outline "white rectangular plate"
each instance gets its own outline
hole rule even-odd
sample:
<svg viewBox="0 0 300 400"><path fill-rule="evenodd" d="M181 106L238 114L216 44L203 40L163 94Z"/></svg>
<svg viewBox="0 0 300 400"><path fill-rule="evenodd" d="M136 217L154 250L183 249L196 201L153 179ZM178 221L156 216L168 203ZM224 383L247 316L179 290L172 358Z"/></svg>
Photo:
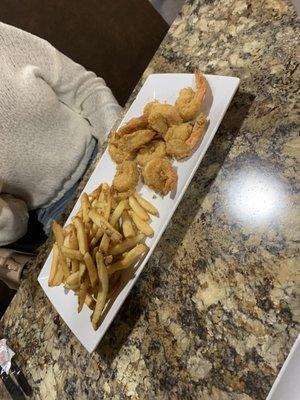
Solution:
<svg viewBox="0 0 300 400"><path fill-rule="evenodd" d="M140 185L139 192L156 206L160 214L159 218L154 217L151 225L156 233L152 238L148 238L146 242L150 249L147 255L133 268L123 272L123 284L116 296L109 303L102 318L99 329L94 331L90 321L91 311L85 306L79 315L77 311L77 297L71 292L67 292L62 286L52 288L48 287L48 278L51 264L52 252L49 256L39 275L38 280L49 299L68 326L88 351L92 352L97 346L135 283L142 271L168 224L209 146L236 91L239 84L239 79L234 77L206 75L209 88L206 95L202 110L208 116L209 124L203 140L195 152L186 160L173 163L178 173L178 183L176 192L163 197L158 196L153 200L153 192L145 186ZM195 85L193 74L155 74L148 77L120 125L141 114L146 103L154 99L174 104L179 92L182 88ZM115 165L106 150L91 176L84 190L88 193L94 190L99 184L104 182L111 183L115 172ZM69 223L80 207L79 199L65 224Z"/></svg>

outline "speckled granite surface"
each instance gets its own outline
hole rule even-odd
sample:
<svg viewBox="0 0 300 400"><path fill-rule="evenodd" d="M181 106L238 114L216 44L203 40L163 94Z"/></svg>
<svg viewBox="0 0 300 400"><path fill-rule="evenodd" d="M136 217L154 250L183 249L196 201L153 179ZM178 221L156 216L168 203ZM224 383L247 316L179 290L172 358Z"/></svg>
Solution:
<svg viewBox="0 0 300 400"><path fill-rule="evenodd" d="M49 303L35 279L50 249L50 242L43 248L36 264L32 265L17 295L1 321L0 330L17 353L20 363L33 385L36 399L198 399L259 400L265 398L299 331L300 310L299 281L299 176L296 170L300 155L299 122L296 113L297 83L299 76L296 60L296 46L299 41L299 27L293 8L288 2L280 0L199 1L193 0L187 2L142 78L153 72L177 72L192 71L197 65L206 73L240 76L240 88L211 146L169 226L142 275L96 352L91 357L76 340ZM0 387L0 397L5 399L5 395Z"/></svg>

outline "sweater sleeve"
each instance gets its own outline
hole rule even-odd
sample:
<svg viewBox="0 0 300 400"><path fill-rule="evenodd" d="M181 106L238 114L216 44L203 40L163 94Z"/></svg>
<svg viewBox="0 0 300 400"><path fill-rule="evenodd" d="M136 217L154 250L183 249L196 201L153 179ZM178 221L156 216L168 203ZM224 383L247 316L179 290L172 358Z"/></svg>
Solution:
<svg viewBox="0 0 300 400"><path fill-rule="evenodd" d="M14 242L20 238L25 234L27 230L28 216L28 212L26 204L24 201L7 194L0 194L0 247Z"/></svg>
<svg viewBox="0 0 300 400"><path fill-rule="evenodd" d="M53 47L49 42L36 36L9 25L4 24L0 21L0 48L1 46L1 33L7 42L6 45L13 49L16 53L13 60L20 66L29 65L37 67L36 75L45 80L55 93L59 100L88 120L91 126L92 133L98 140L102 141L109 132L119 115L121 108L117 102L110 89L106 85L104 80L73 61Z"/></svg>
<svg viewBox="0 0 300 400"><path fill-rule="evenodd" d="M119 115L121 108L117 102L111 91L107 86L102 78L96 76L94 72L88 71L83 67L56 50L58 69L58 77L53 89L60 100L76 112L80 114L89 121L93 134L99 141L103 141L111 129Z"/></svg>

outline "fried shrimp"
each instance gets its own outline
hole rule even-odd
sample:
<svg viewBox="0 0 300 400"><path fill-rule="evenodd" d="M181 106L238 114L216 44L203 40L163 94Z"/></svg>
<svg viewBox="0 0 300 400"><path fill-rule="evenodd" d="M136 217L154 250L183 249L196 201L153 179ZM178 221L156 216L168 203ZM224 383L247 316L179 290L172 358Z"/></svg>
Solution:
<svg viewBox="0 0 300 400"><path fill-rule="evenodd" d="M130 160L134 160L136 153L128 150L124 146L118 134L118 132L114 132L111 136L109 140L108 146L108 150L111 157L117 164L124 162L122 161Z"/></svg>
<svg viewBox="0 0 300 400"><path fill-rule="evenodd" d="M115 176L113 180L113 186L116 191L122 193L126 193L130 194L134 190L138 183L139 176L136 164L134 161L125 161L122 163L117 165L117 170Z"/></svg>
<svg viewBox="0 0 300 400"><path fill-rule="evenodd" d="M165 195L175 188L177 184L178 177L176 171L172 167L171 163L165 158L154 158L148 162L143 169L142 173L145 183L151 188L158 193Z"/></svg>
<svg viewBox="0 0 300 400"><path fill-rule="evenodd" d="M195 73L196 87L196 91L189 87L184 89L180 90L179 95L175 103L175 107L179 113L182 118L184 122L189 121L194 119L198 113L202 104L207 88L207 84L204 76L198 69Z"/></svg>
<svg viewBox="0 0 300 400"><path fill-rule="evenodd" d="M156 101L148 104L145 108L144 113L148 119L148 123L150 127L163 136L166 132L170 126L179 124L183 122L183 121L179 114L177 110L174 106L167 104L162 104Z"/></svg>
<svg viewBox="0 0 300 400"><path fill-rule="evenodd" d="M141 129L146 129L148 125L148 121L145 115L141 115L143 116L133 118L130 120L122 127L118 130L118 133L120 137Z"/></svg>
<svg viewBox="0 0 300 400"><path fill-rule="evenodd" d="M166 145L164 141L162 140L154 140L141 148L138 153L136 159L137 163L142 167L144 167L147 163L149 161L154 158L161 157L165 157L166 155Z"/></svg>
<svg viewBox="0 0 300 400"><path fill-rule="evenodd" d="M206 117L204 114L200 114L197 118L192 130L191 136L187 139L186 143L187 145L191 150L201 141L203 137L206 124Z"/></svg>
<svg viewBox="0 0 300 400"><path fill-rule="evenodd" d="M132 133L128 134L120 139L122 142L123 147L128 151L131 152L135 151L139 149L144 145L151 141L154 137L156 134L156 132L150 129L146 129L144 130L139 130Z"/></svg>
<svg viewBox="0 0 300 400"><path fill-rule="evenodd" d="M205 116L202 113L197 119L193 127L193 125L189 123L185 123L177 126L172 126L167 132L165 136L166 146L166 151L168 155L173 156L177 159L180 159L189 156L194 148L199 142L202 139L206 122Z"/></svg>

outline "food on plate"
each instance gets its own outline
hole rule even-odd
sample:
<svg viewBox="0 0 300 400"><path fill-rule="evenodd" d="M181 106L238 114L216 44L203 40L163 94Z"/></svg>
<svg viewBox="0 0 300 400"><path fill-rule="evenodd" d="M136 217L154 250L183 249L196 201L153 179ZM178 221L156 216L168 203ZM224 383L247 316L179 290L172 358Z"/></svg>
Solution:
<svg viewBox="0 0 300 400"><path fill-rule="evenodd" d="M143 178L146 184L155 191L164 195L170 192L176 187L178 178L176 171L172 167L170 161L166 158L156 158L149 161L145 166L142 171Z"/></svg>
<svg viewBox="0 0 300 400"><path fill-rule="evenodd" d="M205 78L203 74L197 69L195 73L196 87L196 92L191 87L185 88L181 90L177 99L175 103L175 107L182 118L184 122L192 120L196 117L200 110L207 88L207 83Z"/></svg>
<svg viewBox="0 0 300 400"><path fill-rule="evenodd" d="M135 236L135 231L133 227L132 221L127 211L125 209L122 214L122 229L124 237L126 238Z"/></svg>
<svg viewBox="0 0 300 400"><path fill-rule="evenodd" d="M161 195L165 195L177 187L177 174L168 160L174 158L178 160L189 156L201 141L205 132L206 124L206 118L204 114L199 115L207 88L206 77L197 69L195 73L196 91L189 87L181 89L174 105L164 103L154 100L145 105L142 116L133 118L117 131L111 134L108 147L112 159L119 165L114 180L114 186L118 192L117 199L125 199L132 195L132 191L138 183L140 171L145 184ZM124 224L126 233L134 235L128 224ZM133 167L134 164L125 164L126 168L122 165L126 162L130 163L136 160L138 167Z"/></svg>
<svg viewBox="0 0 300 400"><path fill-rule="evenodd" d="M148 212L153 215L154 215L158 216L159 214L158 210L149 202L139 195L135 193L135 195L134 195L140 205Z"/></svg>
<svg viewBox="0 0 300 400"><path fill-rule="evenodd" d="M125 147L124 149L124 144L120 139L121 136L118 133L114 132L111 136L109 141L108 148L109 153L112 159L118 164L124 162L122 161L130 160L134 160L137 154L133 152L129 152Z"/></svg>
<svg viewBox="0 0 300 400"><path fill-rule="evenodd" d="M149 143L141 148L140 149L136 157L136 160L139 166L144 167L147 163L149 161L154 158L161 157L165 157L166 155L166 145L164 141L165 140L153 140L153 141Z"/></svg>
<svg viewBox="0 0 300 400"><path fill-rule="evenodd" d="M149 214L158 215L158 211L151 203L132 191L132 195L127 199L119 200L115 188L104 183L89 195L83 193L80 200L81 206L71 223L63 229L56 221L52 224L55 241L53 248L53 257L48 282L49 286L58 286L63 284L66 289L74 291L78 298L78 313L83 309L85 303L93 312L91 319L93 328L98 329L100 320L107 304L122 282L121 271L133 265L148 251L148 247L144 244L145 237L153 235L153 230L149 224L150 218Z"/></svg>
<svg viewBox="0 0 300 400"><path fill-rule="evenodd" d="M122 127L118 130L119 135L121 136L126 135L132 132L139 130L146 129L148 126L148 121L145 115L142 115L142 116L134 118L133 118L129 121Z"/></svg>
<svg viewBox="0 0 300 400"><path fill-rule="evenodd" d="M139 149L144 145L148 143L155 137L156 133L154 130L149 129L145 129L143 130L139 130L122 137L120 140L121 144L123 143L123 145L127 151L132 153L133 152Z"/></svg>
<svg viewBox="0 0 300 400"><path fill-rule="evenodd" d="M182 124L175 126L171 126L168 130L165 136L166 146L166 153L171 156L175 157L176 159L180 159L189 156L192 152L195 147L202 138L204 132L206 121L205 115L201 114L197 119L194 125L187 123Z"/></svg>
<svg viewBox="0 0 300 400"><path fill-rule="evenodd" d="M117 166L116 174L113 180L113 185L117 192L122 193L127 193L129 194L133 192L137 185L139 176L138 173L137 166L135 161L125 161Z"/></svg>
<svg viewBox="0 0 300 400"><path fill-rule="evenodd" d="M139 218L145 221L148 221L150 218L148 214L138 202L134 196L130 196L128 201L131 208Z"/></svg>
<svg viewBox="0 0 300 400"><path fill-rule="evenodd" d="M174 106L167 104L156 102L152 102L152 105L148 109L146 108L148 115L148 122L152 129L159 133L162 137L165 134L169 127L173 125L177 125L183 122L183 121L178 111Z"/></svg>

